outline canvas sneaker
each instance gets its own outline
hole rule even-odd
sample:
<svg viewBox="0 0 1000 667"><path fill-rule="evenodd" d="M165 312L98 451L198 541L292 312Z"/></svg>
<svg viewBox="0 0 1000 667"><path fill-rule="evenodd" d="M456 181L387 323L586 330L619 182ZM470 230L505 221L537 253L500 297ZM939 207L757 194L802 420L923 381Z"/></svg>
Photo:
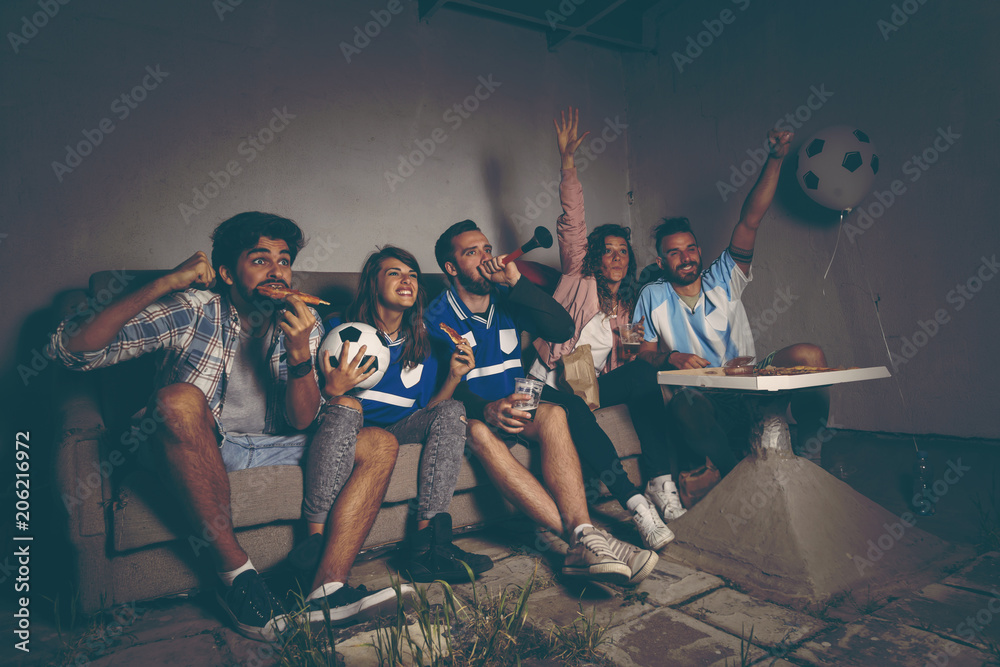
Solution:
<svg viewBox="0 0 1000 667"><path fill-rule="evenodd" d="M308 600L305 611L306 619L310 624L323 624L328 613L331 625L346 625L378 617L387 614L395 614L398 605L413 600L416 592L412 585L400 584L400 597L397 601L396 591L391 587L369 592L363 584L355 588L345 584L330 595Z"/></svg>
<svg viewBox="0 0 1000 667"><path fill-rule="evenodd" d="M612 552L616 557L626 563L630 570L630 577L627 584L631 586L637 585L651 573L658 561L659 557L653 550L641 549L633 545L615 538L609 534L605 533L608 542Z"/></svg>
<svg viewBox="0 0 1000 667"><path fill-rule="evenodd" d="M672 479L668 474L650 480L647 484L644 495L657 509L664 521L669 522L674 520L685 514L687 510L682 506L676 486Z"/></svg>
<svg viewBox="0 0 1000 667"><path fill-rule="evenodd" d="M583 529L579 538L573 538L565 558L562 573L569 576L589 577L593 580L622 585L628 583L632 573L628 565L612 553L606 533L591 526Z"/></svg>
<svg viewBox="0 0 1000 667"><path fill-rule="evenodd" d="M650 503L642 502L632 512L632 520L640 534L644 545L648 548L654 550L659 550L675 539L674 534L663 522L657 512Z"/></svg>
<svg viewBox="0 0 1000 667"><path fill-rule="evenodd" d="M251 639L274 642L287 625L288 618L282 604L270 591L260 574L255 570L247 570L236 577L231 586L217 593L220 604L239 633Z"/></svg>

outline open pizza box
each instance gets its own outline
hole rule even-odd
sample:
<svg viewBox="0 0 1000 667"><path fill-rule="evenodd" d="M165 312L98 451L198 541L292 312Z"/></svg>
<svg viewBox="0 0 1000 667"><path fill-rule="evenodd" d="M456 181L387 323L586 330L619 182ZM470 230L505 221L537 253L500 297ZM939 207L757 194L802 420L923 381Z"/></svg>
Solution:
<svg viewBox="0 0 1000 667"><path fill-rule="evenodd" d="M726 376L723 368L715 367L692 370L662 371L658 373L658 381L659 385L684 386L740 390L747 391L779 391L837 384L890 377L889 371L883 366L858 368L789 375L761 376Z"/></svg>

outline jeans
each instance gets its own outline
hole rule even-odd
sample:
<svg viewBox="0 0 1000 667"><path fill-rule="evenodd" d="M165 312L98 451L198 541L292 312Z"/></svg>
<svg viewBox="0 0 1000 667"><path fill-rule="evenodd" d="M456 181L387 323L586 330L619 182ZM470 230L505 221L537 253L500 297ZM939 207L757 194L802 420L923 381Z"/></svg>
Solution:
<svg viewBox="0 0 1000 667"><path fill-rule="evenodd" d="M417 521L429 520L437 514L446 512L452 499L463 459L467 429L464 404L450 399L441 402L432 407L420 409L402 420L383 428L396 437L400 444L423 442L419 469L417 503Z"/></svg>

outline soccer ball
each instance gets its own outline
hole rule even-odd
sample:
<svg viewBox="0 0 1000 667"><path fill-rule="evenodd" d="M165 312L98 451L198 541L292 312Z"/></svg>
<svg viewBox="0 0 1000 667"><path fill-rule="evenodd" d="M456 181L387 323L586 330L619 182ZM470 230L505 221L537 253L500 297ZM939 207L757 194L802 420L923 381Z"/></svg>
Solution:
<svg viewBox="0 0 1000 667"><path fill-rule="evenodd" d="M834 126L822 130L806 141L799 152L797 174L799 184L810 198L823 206L839 211L851 209L863 200L868 194L879 168L879 158L869 137L865 132L850 126Z"/></svg>
<svg viewBox="0 0 1000 667"><path fill-rule="evenodd" d="M328 333L320 346L319 355L321 360L325 350L330 352L330 363L334 368L339 365L341 351L345 340L351 343L348 353L349 357L348 361L352 360L362 345L367 346L366 353L359 367L363 366L370 358L375 357L373 366L376 370L374 374L355 386L356 389L367 389L376 385L383 376L390 363L390 352L384 341L381 333L375 328L367 324L358 322L347 322L338 326Z"/></svg>

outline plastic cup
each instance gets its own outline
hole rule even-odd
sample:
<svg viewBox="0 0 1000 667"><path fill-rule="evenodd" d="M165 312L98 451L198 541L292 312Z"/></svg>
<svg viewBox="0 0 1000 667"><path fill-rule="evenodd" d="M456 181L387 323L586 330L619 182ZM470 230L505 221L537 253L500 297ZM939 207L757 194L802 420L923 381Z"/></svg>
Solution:
<svg viewBox="0 0 1000 667"><path fill-rule="evenodd" d="M538 406L544 382L531 378L516 378L514 393L528 395L529 399L520 399L515 401L511 406L515 409L533 413Z"/></svg>
<svg viewBox="0 0 1000 667"><path fill-rule="evenodd" d="M639 324L623 323L619 325L619 332L623 345L625 356L631 358L637 355L643 339L639 332Z"/></svg>

